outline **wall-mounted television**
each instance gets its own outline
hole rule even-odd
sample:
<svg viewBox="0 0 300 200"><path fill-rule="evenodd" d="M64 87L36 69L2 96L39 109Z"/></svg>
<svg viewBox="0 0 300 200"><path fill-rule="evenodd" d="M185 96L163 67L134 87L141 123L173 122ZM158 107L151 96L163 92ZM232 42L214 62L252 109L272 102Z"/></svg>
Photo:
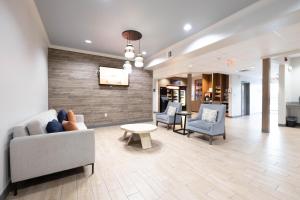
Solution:
<svg viewBox="0 0 300 200"><path fill-rule="evenodd" d="M125 86L129 86L129 77L128 73L125 70L116 68L101 67L100 65L99 70L99 84L102 85L112 85Z"/></svg>

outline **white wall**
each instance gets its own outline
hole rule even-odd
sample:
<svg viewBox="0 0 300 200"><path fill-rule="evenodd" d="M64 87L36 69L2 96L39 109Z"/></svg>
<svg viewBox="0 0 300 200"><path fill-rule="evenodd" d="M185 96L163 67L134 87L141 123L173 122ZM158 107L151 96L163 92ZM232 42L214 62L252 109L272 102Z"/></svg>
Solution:
<svg viewBox="0 0 300 200"><path fill-rule="evenodd" d="M262 109L262 83L261 79L244 76L236 75L230 75L229 78L229 87L231 91L229 95L229 116L233 117L240 116L241 114L241 83L244 82L249 82L250 84L250 114L261 113Z"/></svg>
<svg viewBox="0 0 300 200"><path fill-rule="evenodd" d="M290 64L292 67L292 71L290 71L286 70L286 78L285 76L286 82L286 101L289 102L297 102L299 101L300 91L300 79L299 81L300 73L300 58L293 58L291 59L290 60Z"/></svg>
<svg viewBox="0 0 300 200"><path fill-rule="evenodd" d="M15 124L23 120L48 108L48 93L47 54L48 40L33 0L0 0L0 65L1 69L0 74L0 120L1 124L0 129L0 195L6 187L9 181L8 172L8 145L11 129Z"/></svg>

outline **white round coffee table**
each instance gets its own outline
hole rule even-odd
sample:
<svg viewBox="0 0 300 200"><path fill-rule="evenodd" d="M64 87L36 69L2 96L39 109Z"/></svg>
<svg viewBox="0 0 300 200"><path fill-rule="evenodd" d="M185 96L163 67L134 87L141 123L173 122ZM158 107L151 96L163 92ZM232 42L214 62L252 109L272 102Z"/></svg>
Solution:
<svg viewBox="0 0 300 200"><path fill-rule="evenodd" d="M124 134L123 139L125 139L127 135L127 133L131 133L131 135L128 140L127 143L128 144L135 138L140 138L142 146L143 149L147 149L152 147L150 133L156 130L157 128L157 126L150 124L144 124L140 123L138 124L128 124L120 126L121 129L125 131Z"/></svg>

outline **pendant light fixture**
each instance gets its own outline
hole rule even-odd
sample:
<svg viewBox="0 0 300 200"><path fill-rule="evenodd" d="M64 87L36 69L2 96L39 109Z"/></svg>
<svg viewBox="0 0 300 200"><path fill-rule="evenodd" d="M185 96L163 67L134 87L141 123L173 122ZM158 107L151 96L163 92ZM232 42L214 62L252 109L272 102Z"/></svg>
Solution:
<svg viewBox="0 0 300 200"><path fill-rule="evenodd" d="M134 60L135 66L136 67L142 67L144 66L143 59L144 61L143 56L140 51L140 39L142 38L142 34L140 32L133 30L127 30L122 33L123 39L124 37L127 41L127 44L125 48L125 52L124 55L126 59L126 61L124 65L123 64L124 69L127 68L125 69L129 68L129 64L131 69L131 70L128 71L132 71L132 67L129 61L130 60ZM135 58L135 51L134 47L131 42L133 41L137 41L138 40L139 42L139 49L138 53Z"/></svg>
<svg viewBox="0 0 300 200"><path fill-rule="evenodd" d="M139 68L144 66L143 59L143 57L140 51L140 39L139 41L139 52L136 57L135 60L135 67L138 67Z"/></svg>
<svg viewBox="0 0 300 200"><path fill-rule="evenodd" d="M123 66L123 68L128 74L132 73L132 66L130 62L130 61L127 60L127 62L126 60Z"/></svg>
<svg viewBox="0 0 300 200"><path fill-rule="evenodd" d="M135 57L134 48L132 44L128 43L126 47L125 48L125 58L129 59L133 59Z"/></svg>

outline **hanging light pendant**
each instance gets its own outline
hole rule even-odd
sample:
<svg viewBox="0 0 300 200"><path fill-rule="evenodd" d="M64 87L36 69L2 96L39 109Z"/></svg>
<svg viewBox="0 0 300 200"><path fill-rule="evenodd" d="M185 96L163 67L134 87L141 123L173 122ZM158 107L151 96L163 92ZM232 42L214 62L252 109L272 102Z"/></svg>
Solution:
<svg viewBox="0 0 300 200"><path fill-rule="evenodd" d="M144 66L143 59L143 57L140 51L140 39L139 41L139 54L136 56L135 61L135 67L138 67L139 68Z"/></svg>
<svg viewBox="0 0 300 200"><path fill-rule="evenodd" d="M143 61L144 61L143 57L140 51L140 39L142 38L142 34L140 32L133 30L127 30L122 33L123 39L124 37L127 41L127 44L125 48L125 58L128 60L130 60L134 59L135 63L135 67L143 67L144 65ZM131 43L131 41L136 41L138 40L139 42L139 46L138 53L139 54L135 55L135 51L134 47ZM124 67L126 63L127 65L127 61L126 61L124 65Z"/></svg>
<svg viewBox="0 0 300 200"><path fill-rule="evenodd" d="M133 59L135 57L134 48L132 44L128 43L126 47L125 48L125 58L129 59Z"/></svg>
<svg viewBox="0 0 300 200"><path fill-rule="evenodd" d="M123 66L123 68L128 74L132 73L132 66L130 62L130 61L127 60L127 62L126 60Z"/></svg>
<svg viewBox="0 0 300 200"><path fill-rule="evenodd" d="M140 68L144 66L143 59L143 58L142 54L138 54L135 59L135 67L136 67Z"/></svg>

